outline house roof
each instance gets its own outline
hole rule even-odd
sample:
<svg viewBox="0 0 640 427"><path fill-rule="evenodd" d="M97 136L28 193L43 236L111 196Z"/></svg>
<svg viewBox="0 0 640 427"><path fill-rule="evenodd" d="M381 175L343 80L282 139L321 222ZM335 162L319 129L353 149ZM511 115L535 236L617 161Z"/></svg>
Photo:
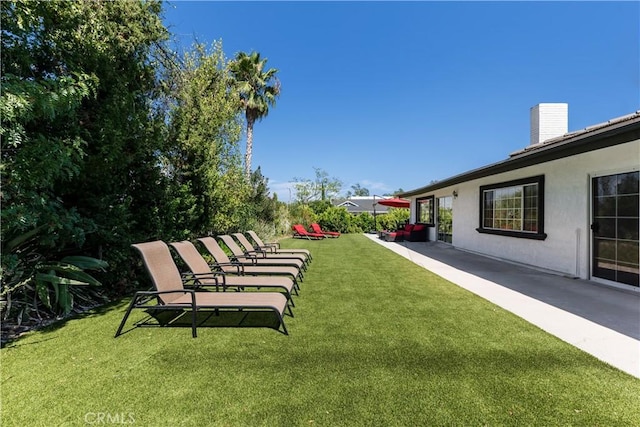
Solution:
<svg viewBox="0 0 640 427"><path fill-rule="evenodd" d="M372 198L366 197L352 197L352 198L334 201L334 206L341 206L346 208L348 212L353 213L362 213L366 212L373 213L374 211L374 201L376 202L375 209L376 214L387 213L388 209L387 207L376 203L383 198L380 197Z"/></svg>
<svg viewBox="0 0 640 427"><path fill-rule="evenodd" d="M481 178L579 154L629 142L640 138L640 110L631 114L617 118L576 131L568 133L562 136L529 146L510 154L510 157L505 160L453 176L426 186L404 192L397 195L399 197L409 197L430 192L453 185L472 180Z"/></svg>

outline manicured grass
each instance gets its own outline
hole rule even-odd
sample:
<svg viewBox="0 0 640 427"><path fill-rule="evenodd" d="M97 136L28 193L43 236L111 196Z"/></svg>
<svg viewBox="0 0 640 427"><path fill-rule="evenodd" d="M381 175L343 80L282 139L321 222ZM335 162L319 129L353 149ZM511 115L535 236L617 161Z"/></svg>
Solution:
<svg viewBox="0 0 640 427"><path fill-rule="evenodd" d="M268 328L200 328L196 340L185 328L137 329L113 339L128 299L47 330L32 333L2 351L2 426L97 425L101 413L104 421L134 422L140 426L209 425L239 426L380 425L478 425L621 426L640 425L640 381L609 366L478 297L438 277L359 235L347 235L322 241L284 240L283 246L311 248L314 258L296 302L295 318L286 318L289 337Z"/></svg>

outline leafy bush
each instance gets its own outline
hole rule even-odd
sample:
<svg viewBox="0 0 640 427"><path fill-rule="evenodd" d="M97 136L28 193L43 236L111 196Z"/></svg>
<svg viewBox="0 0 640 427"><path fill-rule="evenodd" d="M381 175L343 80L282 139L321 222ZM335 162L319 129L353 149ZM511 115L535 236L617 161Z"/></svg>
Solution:
<svg viewBox="0 0 640 427"><path fill-rule="evenodd" d="M284 203L279 203L277 207L273 225L274 231L273 238L280 236L286 235L290 233L292 224L290 219L290 215L288 206Z"/></svg>
<svg viewBox="0 0 640 427"><path fill-rule="evenodd" d="M305 204L299 203L295 203L289 207L290 216L290 220L291 224L302 224L306 227L308 227L310 223L317 222L317 215L310 206Z"/></svg>
<svg viewBox="0 0 640 427"><path fill-rule="evenodd" d="M19 325L23 321L34 317L41 318L43 313L55 315L67 315L75 308L74 296L90 307L101 296L90 289L84 289L83 285L102 286L98 280L84 271L87 270L96 270L105 271L108 263L91 257L79 256L65 256L60 261L52 260L53 256L47 252L48 247L42 245L40 237L45 229L44 225L4 241L2 247L2 284L0 296L3 302L3 320L12 319Z"/></svg>
<svg viewBox="0 0 640 427"><path fill-rule="evenodd" d="M333 207L330 201L326 200L317 200L309 202L309 207L318 215L322 214L323 213L329 209Z"/></svg>
<svg viewBox="0 0 640 427"><path fill-rule="evenodd" d="M343 233L348 232L350 228L352 217L344 207L338 207L332 206L325 209L322 213L318 215L317 220L323 230L332 231L337 231Z"/></svg>
<svg viewBox="0 0 640 427"><path fill-rule="evenodd" d="M374 217L370 213L366 212L356 215L352 216L351 222L351 226L349 230L350 233L357 233L368 232L374 229Z"/></svg>
<svg viewBox="0 0 640 427"><path fill-rule="evenodd" d="M390 208L387 213L382 215L378 215L376 219L377 226L376 230L394 230L405 224L409 219L409 209L403 208Z"/></svg>

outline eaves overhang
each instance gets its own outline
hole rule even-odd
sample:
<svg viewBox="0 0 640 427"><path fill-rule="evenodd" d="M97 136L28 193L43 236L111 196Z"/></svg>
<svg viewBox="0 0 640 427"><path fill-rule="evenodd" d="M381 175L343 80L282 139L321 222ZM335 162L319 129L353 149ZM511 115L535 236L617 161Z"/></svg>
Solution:
<svg viewBox="0 0 640 427"><path fill-rule="evenodd" d="M559 159L622 144L640 139L640 113L636 112L626 120L614 122L606 126L593 126L582 131L571 133L540 145L531 149L524 149L513 154L508 159L460 174L417 189L411 190L398 194L397 197L405 198L433 192L440 189L465 182L540 164Z"/></svg>

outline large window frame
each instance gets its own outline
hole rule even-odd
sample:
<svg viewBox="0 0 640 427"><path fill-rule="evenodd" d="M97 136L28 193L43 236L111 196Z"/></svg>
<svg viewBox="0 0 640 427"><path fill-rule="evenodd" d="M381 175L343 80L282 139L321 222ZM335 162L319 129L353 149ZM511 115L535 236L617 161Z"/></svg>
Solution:
<svg viewBox="0 0 640 427"><path fill-rule="evenodd" d="M435 226L435 209L434 211L435 199L433 195L432 196L424 197L416 199L416 223L424 224L430 226Z"/></svg>
<svg viewBox="0 0 640 427"><path fill-rule="evenodd" d="M479 227L475 230L481 233L492 234L520 238L539 240L545 240L547 235L544 231L544 175L481 186L479 190Z"/></svg>

